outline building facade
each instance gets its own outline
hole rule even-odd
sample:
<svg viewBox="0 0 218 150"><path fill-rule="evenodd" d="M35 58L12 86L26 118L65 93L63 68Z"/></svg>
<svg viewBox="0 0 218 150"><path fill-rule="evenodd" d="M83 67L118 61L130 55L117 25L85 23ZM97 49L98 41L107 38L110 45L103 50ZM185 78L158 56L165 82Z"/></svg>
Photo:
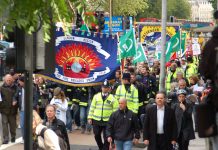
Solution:
<svg viewBox="0 0 218 150"><path fill-rule="evenodd" d="M189 2L191 5L191 14L192 12L191 17L192 21L211 22L213 21L213 10L214 10L211 3L206 0L189 0Z"/></svg>

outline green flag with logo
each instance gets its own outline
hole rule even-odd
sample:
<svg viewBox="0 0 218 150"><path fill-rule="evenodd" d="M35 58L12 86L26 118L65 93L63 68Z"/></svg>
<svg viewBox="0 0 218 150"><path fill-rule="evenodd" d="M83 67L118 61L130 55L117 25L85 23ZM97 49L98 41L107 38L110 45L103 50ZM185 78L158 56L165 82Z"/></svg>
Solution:
<svg viewBox="0 0 218 150"><path fill-rule="evenodd" d="M134 64L139 62L143 62L147 60L146 57L142 44L139 44L138 46L136 55L134 57L133 62Z"/></svg>
<svg viewBox="0 0 218 150"><path fill-rule="evenodd" d="M181 39L181 53L184 54L186 47L186 41L187 33L186 32L182 32Z"/></svg>
<svg viewBox="0 0 218 150"><path fill-rule="evenodd" d="M167 42L166 47L166 62L168 62L170 60L171 54L175 52L180 51L180 32L178 32Z"/></svg>
<svg viewBox="0 0 218 150"><path fill-rule="evenodd" d="M136 55L136 43L134 29L132 29L130 30L123 35L120 39L119 47L120 51L120 58L133 57Z"/></svg>

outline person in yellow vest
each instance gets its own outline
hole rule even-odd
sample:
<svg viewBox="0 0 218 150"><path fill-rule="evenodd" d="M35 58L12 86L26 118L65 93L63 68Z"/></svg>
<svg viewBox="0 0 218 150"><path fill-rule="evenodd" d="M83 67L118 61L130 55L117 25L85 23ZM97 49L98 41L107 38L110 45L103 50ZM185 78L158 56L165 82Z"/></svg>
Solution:
<svg viewBox="0 0 218 150"><path fill-rule="evenodd" d="M179 68L177 68L177 64L176 63L172 63L167 73L166 80L166 86L167 94L170 90L170 86L171 88L170 84L174 81L175 81L177 76L177 72L181 72L181 69Z"/></svg>
<svg viewBox="0 0 218 150"><path fill-rule="evenodd" d="M93 130L95 137L96 142L99 148L99 150L108 150L109 148L109 144L106 137L106 129L107 123L111 114L118 109L118 102L116 98L111 94L109 93L110 89L110 86L108 81L106 79L103 83L102 88L102 92L97 93L93 98L90 108L88 116L88 122L93 125ZM103 131L104 143L102 141L101 134Z"/></svg>
<svg viewBox="0 0 218 150"><path fill-rule="evenodd" d="M185 79L186 77L189 81L190 76L195 75L197 75L197 66L193 63L193 59L192 56L188 56L187 59L187 66L185 70Z"/></svg>
<svg viewBox="0 0 218 150"><path fill-rule="evenodd" d="M131 109L134 113L138 114L139 103L138 94L138 90L134 85L130 83L130 77L131 79L130 73L123 73L122 82L122 84L117 88L115 96L118 101L121 97L126 98L127 102L127 106L130 111Z"/></svg>

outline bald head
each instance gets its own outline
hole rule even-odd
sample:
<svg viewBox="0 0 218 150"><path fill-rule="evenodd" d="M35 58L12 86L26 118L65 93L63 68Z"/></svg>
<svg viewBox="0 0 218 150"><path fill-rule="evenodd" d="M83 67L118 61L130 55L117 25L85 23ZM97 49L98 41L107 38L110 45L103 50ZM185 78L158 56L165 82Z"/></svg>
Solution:
<svg viewBox="0 0 218 150"><path fill-rule="evenodd" d="M6 74L4 77L4 83L9 86L10 86L14 83L14 79L13 78L10 74Z"/></svg>
<svg viewBox="0 0 218 150"><path fill-rule="evenodd" d="M185 89L186 87L186 81L184 79L180 79L178 83L179 87L179 89Z"/></svg>
<svg viewBox="0 0 218 150"><path fill-rule="evenodd" d="M121 110L125 110L127 106L127 100L124 98L120 98L119 101L119 109Z"/></svg>

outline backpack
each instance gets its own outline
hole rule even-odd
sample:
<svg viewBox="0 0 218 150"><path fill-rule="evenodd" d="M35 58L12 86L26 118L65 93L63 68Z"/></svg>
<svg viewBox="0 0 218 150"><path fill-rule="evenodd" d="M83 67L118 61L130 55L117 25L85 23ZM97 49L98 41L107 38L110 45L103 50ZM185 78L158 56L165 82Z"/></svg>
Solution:
<svg viewBox="0 0 218 150"><path fill-rule="evenodd" d="M61 137L63 136L59 136L62 134L58 133L58 131L60 132L60 130L59 130L55 131L54 131L58 137L60 149L63 150L67 150L67 145L66 141ZM44 127L46 128L43 128L38 136L41 136L44 140L44 132L49 128Z"/></svg>

